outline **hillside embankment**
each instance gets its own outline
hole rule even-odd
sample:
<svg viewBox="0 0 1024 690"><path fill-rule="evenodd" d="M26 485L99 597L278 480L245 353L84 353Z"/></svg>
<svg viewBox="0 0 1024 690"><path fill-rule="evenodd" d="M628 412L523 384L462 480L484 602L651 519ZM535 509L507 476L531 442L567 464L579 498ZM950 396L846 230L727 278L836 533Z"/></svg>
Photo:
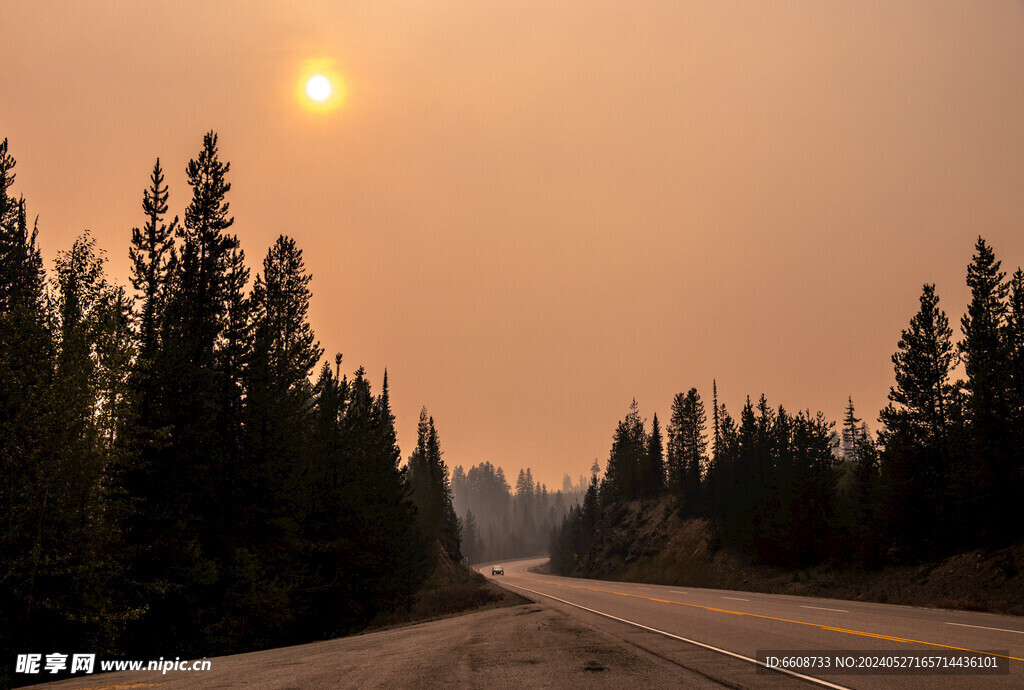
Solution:
<svg viewBox="0 0 1024 690"><path fill-rule="evenodd" d="M836 569L826 565L793 571L756 565L730 549L716 547L708 520L680 518L669 498L656 502L630 502L602 520L588 552L581 555L574 575L603 579L820 597L1024 615L1024 543L1000 550L976 550L929 563L911 566L889 566L875 571Z"/></svg>

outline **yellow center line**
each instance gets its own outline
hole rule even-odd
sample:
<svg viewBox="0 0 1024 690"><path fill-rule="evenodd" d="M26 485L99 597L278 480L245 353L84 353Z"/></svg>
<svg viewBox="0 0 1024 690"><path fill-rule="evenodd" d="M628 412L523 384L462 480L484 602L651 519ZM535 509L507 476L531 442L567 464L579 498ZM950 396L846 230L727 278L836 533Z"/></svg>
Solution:
<svg viewBox="0 0 1024 690"><path fill-rule="evenodd" d="M1004 658L1015 661L1024 662L1024 658L1010 656L938 643L891 636L863 631L834 627L828 625L788 619L753 613L736 611L677 601L660 599L648 596L590 587L584 587L590 591L607 593L647 600L659 603L665 603L717 612L794 624L809 626L829 631L904 643L909 643L948 649ZM560 587L581 588L578 586L549 582Z"/></svg>

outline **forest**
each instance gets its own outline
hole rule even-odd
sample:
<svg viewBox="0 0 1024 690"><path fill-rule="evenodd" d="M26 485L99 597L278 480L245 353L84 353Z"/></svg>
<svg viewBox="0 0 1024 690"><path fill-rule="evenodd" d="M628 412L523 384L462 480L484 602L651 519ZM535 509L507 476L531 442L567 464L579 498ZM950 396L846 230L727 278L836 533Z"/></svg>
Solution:
<svg viewBox="0 0 1024 690"><path fill-rule="evenodd" d="M543 555L547 552L549 535L570 509L581 501L586 488L586 480L581 476L578 484L574 484L569 476L565 475L561 491L549 491L545 484L534 481L531 468L520 469L513 492L502 468L493 466L490 462L483 462L467 471L461 466L455 466L451 479L454 506L462 527L462 551L470 563Z"/></svg>
<svg viewBox="0 0 1024 690"><path fill-rule="evenodd" d="M375 387L363 367L343 374L341 354L317 367L324 353L308 321L311 277L294 238L279 236L252 277L229 210L230 164L220 158L217 135L210 131L186 169L189 197L182 216L171 216L163 166L157 158L142 195L141 225L130 232L131 287L119 286L105 274L105 257L87 231L57 256L53 271L45 271L27 201L14 193L16 163L5 138L0 150L0 644L5 659L18 652L85 651L107 656L150 658L170 654L194 658L327 638L363 628L376 617L406 608L439 559L461 560L460 531L436 426L424 407L419 422L416 446L403 465L390 404L387 371Z"/></svg>
<svg viewBox="0 0 1024 690"><path fill-rule="evenodd" d="M682 516L709 519L716 546L730 547L754 562L796 570L814 565L871 570L887 565L920 563L977 548L999 548L1024 540L1019 504L1024 486L1024 467L1020 450L1024 445L1024 273L1019 269L1008 279L991 246L979 236L965 276L972 298L961 320L958 342L933 284L923 285L919 308L901 334L892 359L894 374L888 405L877 414L881 429L873 435L849 399L839 432L823 415L771 406L763 394L755 404L748 396L737 418L718 399L717 384L713 384L710 413L696 388L675 395L664 431L656 413L648 426L635 400L615 429L604 478L594 475L585 497L552 532L549 541L553 571L570 575L612 507L630 501L652 502L669 496Z"/></svg>

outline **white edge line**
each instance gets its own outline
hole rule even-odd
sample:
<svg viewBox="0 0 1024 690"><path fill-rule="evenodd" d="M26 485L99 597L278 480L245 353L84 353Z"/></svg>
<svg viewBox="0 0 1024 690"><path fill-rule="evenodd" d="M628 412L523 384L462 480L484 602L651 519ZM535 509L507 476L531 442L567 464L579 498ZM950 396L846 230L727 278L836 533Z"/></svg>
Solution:
<svg viewBox="0 0 1024 690"><path fill-rule="evenodd" d="M995 631L1014 633L1020 634L1024 634L1024 631L1018 630L1004 629L992 627L974 625L957 623L947 622L947 624L955 626L984 629Z"/></svg>
<svg viewBox="0 0 1024 690"><path fill-rule="evenodd" d="M764 663L752 658L743 655L686 638L632 621L621 618L546 594L517 585L509 584L509 586L560 602L598 615L672 638L716 652L723 654L764 667L768 669L837 690L849 690L844 686L837 685L821 679L794 672L787 669L769 667Z"/></svg>
<svg viewBox="0 0 1024 690"><path fill-rule="evenodd" d="M831 608L811 606L799 605L802 608L821 610L829 611L834 612L839 612L848 613L848 610L843 610Z"/></svg>
<svg viewBox="0 0 1024 690"><path fill-rule="evenodd" d="M719 598L732 600L743 601L749 601L749 599L739 598L733 597L723 596Z"/></svg>

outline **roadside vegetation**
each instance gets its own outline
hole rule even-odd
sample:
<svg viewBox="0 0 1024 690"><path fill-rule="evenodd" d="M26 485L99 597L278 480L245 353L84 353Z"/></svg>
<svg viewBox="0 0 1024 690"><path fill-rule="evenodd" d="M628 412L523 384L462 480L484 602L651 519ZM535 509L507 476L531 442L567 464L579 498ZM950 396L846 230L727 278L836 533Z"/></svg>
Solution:
<svg viewBox="0 0 1024 690"><path fill-rule="evenodd" d="M608 513L600 524L592 544L574 572L591 578L659 584L807 596L1024 615L1024 543L1002 549L980 549L911 565L888 564L873 570L824 562L799 570L759 564L732 548L721 547L707 518L682 518L671 496L652 503L629 502Z"/></svg>
<svg viewBox="0 0 1024 690"><path fill-rule="evenodd" d="M172 216L161 160L157 159L141 197L140 227L124 230L131 267L131 287L118 285L106 275L105 257L87 231L58 255L52 270L46 272L27 202L14 194L15 160L5 139L0 146L0 641L0 686L6 685L17 652L83 651L119 657L212 656L321 639L358 631L379 618L411 612L433 615L437 573L461 560L460 533L437 427L424 407L415 447L404 463L397 444L386 370L376 388L363 368L344 375L340 353L326 362L308 319L311 280L298 241L282 233L252 275L229 209L230 165L220 157L217 134L210 132L186 168L189 194L180 216ZM459 600L471 604L479 595L468 590Z"/></svg>
<svg viewBox="0 0 1024 690"><path fill-rule="evenodd" d="M648 426L635 401L615 431L604 477L594 474L584 499L550 535L551 569L559 574L623 575L723 587L773 580L752 573L779 572L816 579L822 587L829 581L836 597L862 588L868 597L1011 610L1008 598L993 593L990 580L1019 593L1020 544L1024 539L1024 521L1019 520L1019 501L1024 492L1024 465L1019 460L1024 441L1024 272L1019 269L1008 279L991 247L979 236L965 279L973 297L961 320L958 343L932 283L923 285L919 308L901 334L893 357L894 379L887 406L877 414L882 428L874 435L849 400L840 432L821 414L775 407L762 395L756 403L748 397L737 418L718 399L717 385L713 387L710 417L696 388L675 396L664 434L657 414ZM674 538L664 525L707 535L698 551L709 556L676 562L660 553L665 546L638 539L644 521L652 521L666 543ZM963 561L981 563L974 578L965 572L944 582L954 590L941 592L901 585L904 575L913 579ZM724 554L734 572L714 571L712 554ZM863 585L873 578L896 578L891 588ZM638 543L648 543L651 553L637 552ZM864 573L836 579L834 573ZM746 566L776 569L755 572Z"/></svg>

